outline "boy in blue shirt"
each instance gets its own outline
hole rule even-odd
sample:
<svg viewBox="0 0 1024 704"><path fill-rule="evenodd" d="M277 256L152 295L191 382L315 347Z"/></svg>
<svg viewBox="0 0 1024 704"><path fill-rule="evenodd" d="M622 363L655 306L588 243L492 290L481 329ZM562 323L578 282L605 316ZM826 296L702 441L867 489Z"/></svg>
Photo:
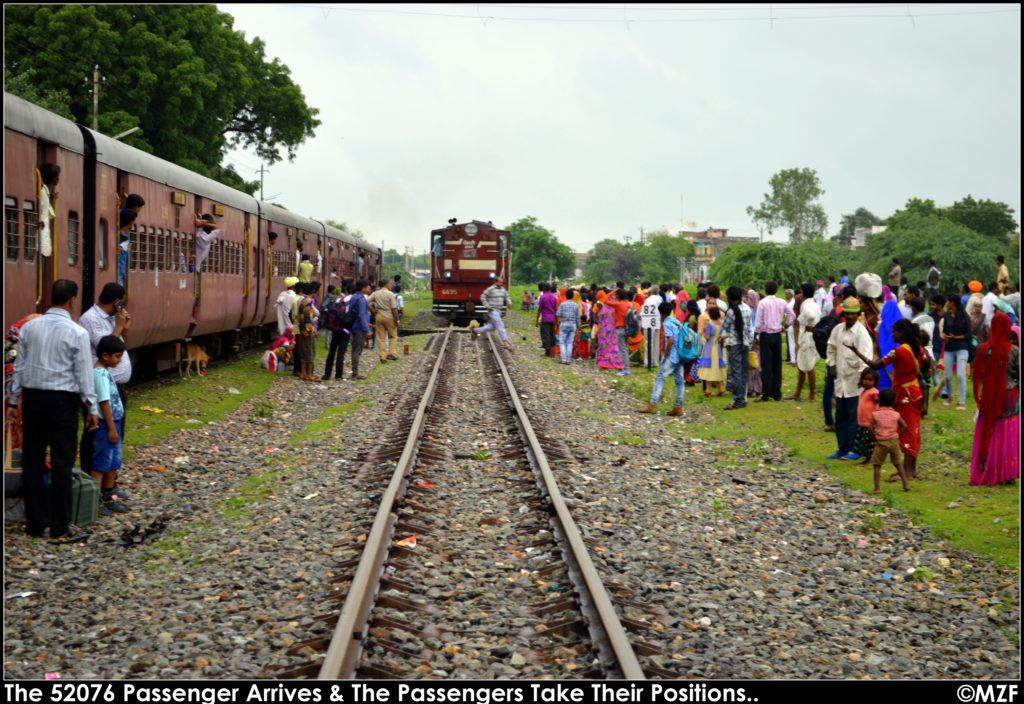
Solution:
<svg viewBox="0 0 1024 704"><path fill-rule="evenodd" d="M116 385L109 370L117 366L125 353L125 343L118 337L110 335L100 339L96 347L97 359L94 368L94 383L99 411L99 425L94 434L92 465L90 473L100 487L102 501L98 515L105 516L129 512L113 491L116 480L116 474L122 464L122 440L125 411Z"/></svg>
<svg viewBox="0 0 1024 704"><path fill-rule="evenodd" d="M650 403L638 410L643 413L656 413L664 383L669 374L673 375L676 386L676 396L674 408L666 415L673 416L681 416L684 397L685 383L683 375L684 362L676 355L676 340L682 333L683 324L673 315L674 305L668 302L664 302L659 305L658 310L662 320L662 325L664 332L664 356L653 387Z"/></svg>

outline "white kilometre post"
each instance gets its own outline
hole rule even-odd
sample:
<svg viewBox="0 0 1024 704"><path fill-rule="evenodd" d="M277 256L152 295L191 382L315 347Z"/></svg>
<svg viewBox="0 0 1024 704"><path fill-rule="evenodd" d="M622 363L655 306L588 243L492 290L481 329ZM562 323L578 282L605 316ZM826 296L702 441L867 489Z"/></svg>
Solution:
<svg viewBox="0 0 1024 704"><path fill-rule="evenodd" d="M661 320L657 304L645 301L641 308L641 327L644 331L646 348L646 361L645 365L648 369L660 367L660 336Z"/></svg>

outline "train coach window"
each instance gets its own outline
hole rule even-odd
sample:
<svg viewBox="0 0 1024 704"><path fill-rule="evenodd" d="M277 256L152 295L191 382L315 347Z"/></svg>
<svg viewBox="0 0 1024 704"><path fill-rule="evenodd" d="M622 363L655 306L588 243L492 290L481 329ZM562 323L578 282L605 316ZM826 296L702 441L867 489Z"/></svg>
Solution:
<svg viewBox="0 0 1024 704"><path fill-rule="evenodd" d="M129 234L129 268L132 270L139 270L140 249L141 245L138 229L139 228L133 227Z"/></svg>
<svg viewBox="0 0 1024 704"><path fill-rule="evenodd" d="M13 198L5 198L5 254L7 259L17 260L19 250L19 220L20 216L17 205L17 200Z"/></svg>
<svg viewBox="0 0 1024 704"><path fill-rule="evenodd" d="M157 231L159 257L158 266L159 269L166 271L170 269L170 257L171 251L162 228L158 228Z"/></svg>
<svg viewBox="0 0 1024 704"><path fill-rule="evenodd" d="M153 270L158 268L158 242L156 232L156 228L151 226L149 229L149 250L148 269Z"/></svg>
<svg viewBox="0 0 1024 704"><path fill-rule="evenodd" d="M37 217L34 203L31 201L24 201L23 205L25 238L24 236L24 261L34 261L37 253Z"/></svg>
<svg viewBox="0 0 1024 704"><path fill-rule="evenodd" d="M79 254L79 225L78 214L75 212L69 212L68 217L67 239L68 245L68 264L71 266L77 266Z"/></svg>
<svg viewBox="0 0 1024 704"><path fill-rule="evenodd" d="M102 269L106 269L108 265L108 224L106 220L101 218L99 222L97 248L98 266Z"/></svg>

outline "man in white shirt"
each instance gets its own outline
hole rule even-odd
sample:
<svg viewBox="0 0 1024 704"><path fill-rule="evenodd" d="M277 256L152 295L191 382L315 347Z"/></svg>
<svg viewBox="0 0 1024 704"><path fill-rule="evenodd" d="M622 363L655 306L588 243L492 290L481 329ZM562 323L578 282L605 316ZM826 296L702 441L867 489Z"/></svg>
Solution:
<svg viewBox="0 0 1024 704"><path fill-rule="evenodd" d="M859 383L865 364L847 345L852 345L866 357L873 355L873 342L867 330L860 322L860 305L858 299L850 297L844 300L842 310L844 324L834 326L827 345L827 367L835 379L834 394L836 405L835 421L838 451L826 459L856 460L861 458L854 452L858 426L857 419L857 410L860 392Z"/></svg>
<svg viewBox="0 0 1024 704"><path fill-rule="evenodd" d="M814 300L820 310L824 310L825 302L828 293L822 280L817 280L817 288L814 294Z"/></svg>
<svg viewBox="0 0 1024 704"><path fill-rule="evenodd" d="M124 341L124 336L131 326L131 316L123 305L125 290L120 284L112 282L105 285L96 304L81 315L78 324L88 332L93 362L97 359L96 349L99 342L105 336L112 335ZM129 354L125 352L117 366L109 370L118 391L122 405L126 413L128 408L126 386L132 375L132 367ZM94 432L83 432L79 447L79 457L81 468L85 473L91 471ZM111 470L113 484L110 489L105 489L104 494L115 495L120 499L128 499L127 493L117 485L117 470ZM110 515L103 512L103 508L118 513L124 513L128 510L117 500L110 501L109 497L101 502L101 514ZM124 436L124 424L121 428L122 443Z"/></svg>
<svg viewBox="0 0 1024 704"><path fill-rule="evenodd" d="M661 294L660 288L656 285L652 285L648 290L648 294L644 300L644 305L652 304L656 306L660 305L664 300Z"/></svg>
<svg viewBox="0 0 1024 704"><path fill-rule="evenodd" d="M296 276L285 277L284 282L286 289L279 294L275 304L277 316L278 328L278 335L284 335L286 330L293 327L291 318L293 305L297 296L294 290L294 286L299 282Z"/></svg>
<svg viewBox="0 0 1024 704"><path fill-rule="evenodd" d="M914 316L913 315L910 305L910 301L920 296L920 291L914 286L907 286L901 299L898 304L898 306L903 318L910 319Z"/></svg>
<svg viewBox="0 0 1024 704"><path fill-rule="evenodd" d="M995 301L998 300L998 294L1000 290L1000 283L994 282L989 285L988 291L982 300L982 307L981 311L984 318L984 324L987 329L991 326L992 319L997 311L995 307Z"/></svg>

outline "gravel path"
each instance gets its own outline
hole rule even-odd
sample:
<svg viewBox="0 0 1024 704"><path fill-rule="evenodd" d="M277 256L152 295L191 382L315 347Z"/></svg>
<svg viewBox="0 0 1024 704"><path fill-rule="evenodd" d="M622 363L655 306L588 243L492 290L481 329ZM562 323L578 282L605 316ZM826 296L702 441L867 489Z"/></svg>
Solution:
<svg viewBox="0 0 1024 704"><path fill-rule="evenodd" d="M683 675L718 677L1019 678L1019 577L975 556L951 550L882 502L837 485L821 469L791 465L784 448L766 442L705 444L687 439L686 426L714 419L689 409L677 420L635 414L635 401L612 389L588 362L565 367L539 357L535 329L509 315L517 361L512 372L540 429L562 439L577 461L558 465L564 493L595 547L599 570L642 607L627 606L624 613L651 626L641 637L666 649L655 663ZM8 678L38 678L55 671L65 678L215 678L260 676L311 654L286 652L311 635L310 614L326 612L331 604L316 602L340 573L338 563L357 554L362 519L373 512L373 476L356 476L356 468L395 418L416 408L410 398L422 353L415 353L365 382L318 387L286 378L218 423L175 433L159 447L138 448L135 464L173 467L167 472L123 472L134 513L100 521L81 545L55 546L25 538L18 530L5 531L5 596L31 591L30 597L5 599L4 670ZM474 590L508 614L537 588L512 579L502 591L488 588L521 568L516 556L497 567L497 552L509 548L516 505L455 483L485 462L460 458L430 481L467 493L457 518L478 536L480 571L453 585L421 566L413 579L423 594ZM427 657L433 675L534 677L522 642L499 643L471 634L469 642L451 641L445 658ZM287 439L338 404L347 404L330 428L292 448ZM122 548L119 535L134 525L146 528L159 518L166 526L140 546ZM422 625L450 623L472 614L460 596ZM471 406L476 383L468 376L460 398L484 425L490 415L485 405ZM450 436L453 454L471 453L483 436ZM496 461L490 474L505 484L515 473ZM259 415L270 400L272 417ZM447 528L439 539L455 541Z"/></svg>

